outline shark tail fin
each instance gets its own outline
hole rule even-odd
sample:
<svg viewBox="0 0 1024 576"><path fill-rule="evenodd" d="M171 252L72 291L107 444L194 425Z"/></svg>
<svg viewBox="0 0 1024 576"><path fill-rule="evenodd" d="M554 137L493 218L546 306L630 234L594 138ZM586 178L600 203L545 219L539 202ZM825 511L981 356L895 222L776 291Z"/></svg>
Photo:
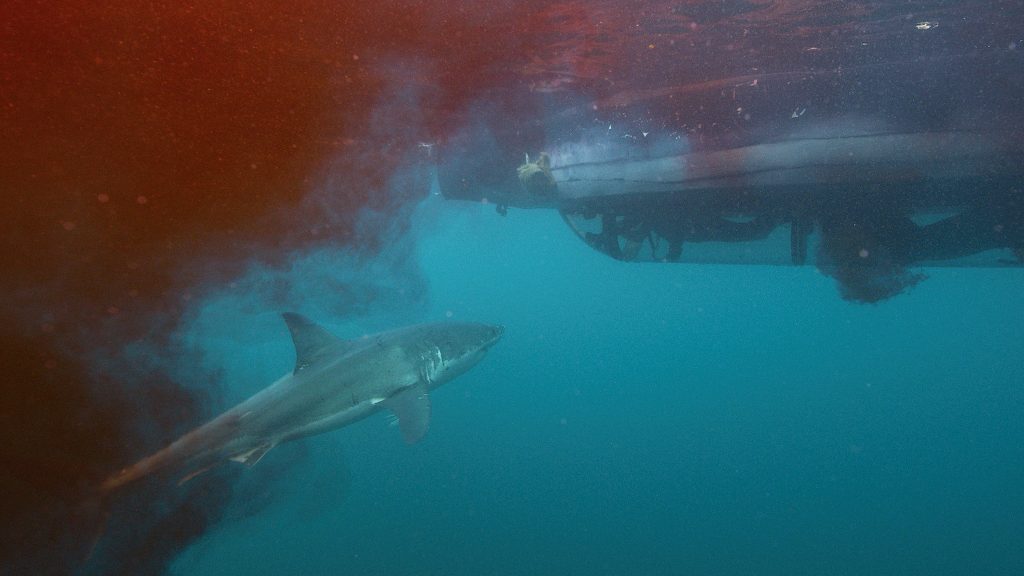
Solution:
<svg viewBox="0 0 1024 576"><path fill-rule="evenodd" d="M111 493L101 485L86 490L72 507L73 511L68 520L76 524L75 531L79 533L84 537L80 542L80 558L82 566L88 563L102 550L102 542L107 533L109 521L111 514Z"/></svg>
<svg viewBox="0 0 1024 576"><path fill-rule="evenodd" d="M110 513L100 497L92 497L85 501L81 504L78 511L79 517L91 517L95 523L95 527L84 553L83 563L87 563L94 557L107 530L107 525Z"/></svg>

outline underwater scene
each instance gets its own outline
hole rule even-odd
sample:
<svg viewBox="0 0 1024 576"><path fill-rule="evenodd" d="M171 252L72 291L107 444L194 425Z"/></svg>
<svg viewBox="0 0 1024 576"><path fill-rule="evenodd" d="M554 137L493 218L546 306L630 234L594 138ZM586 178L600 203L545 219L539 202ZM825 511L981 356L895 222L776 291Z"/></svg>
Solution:
<svg viewBox="0 0 1024 576"><path fill-rule="evenodd" d="M0 575L677 575L1024 574L1024 299L1024 28L1020 1L616 0L381 1L302 0L290 3L14 2L0 11L0 190L4 191L0 286Z"/></svg>
<svg viewBox="0 0 1024 576"><path fill-rule="evenodd" d="M316 303L337 301L317 263L294 272L315 318L346 336L421 321L473 319L504 324L505 335L472 371L433 393L430 435L410 448L384 417L375 417L336 433L281 448L237 480L227 519L173 563L172 574L333 574L345 571L361 574L1011 574L1024 566L1018 533L1024 512L1024 451L1021 446L1024 366L1013 352L1024 345L1013 295L1020 279L1003 271L939 271L910 298L879 308L854 307L835 297L832 281L812 269L711 267L639 266L607 259L566 236L558 218L541 212L502 218L483 206L451 206L428 200L415 216L413 259L429 296L422 307L363 315L356 321L330 318ZM251 302L227 295L206 305L189 334L223 372L228 406L290 368L293 352L279 317L245 311Z"/></svg>

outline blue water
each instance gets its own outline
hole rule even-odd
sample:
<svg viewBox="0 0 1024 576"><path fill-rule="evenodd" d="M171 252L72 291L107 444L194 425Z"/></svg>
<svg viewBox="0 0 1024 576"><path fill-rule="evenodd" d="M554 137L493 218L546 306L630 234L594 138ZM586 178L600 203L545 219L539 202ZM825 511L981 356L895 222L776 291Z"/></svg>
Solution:
<svg viewBox="0 0 1024 576"><path fill-rule="evenodd" d="M417 209L413 229L382 262L359 262L342 254L315 254L282 273L301 310L344 337L445 317L505 324L506 336L475 369L433 393L432 429L421 443L407 447L384 415L273 451L255 469L245 471L230 516L177 559L174 575L491 575L1024 574L1024 361L1024 273L1019 270L937 269L911 293L874 306L844 303L832 282L812 268L626 264L600 255L574 238L554 212L515 210L502 219L491 206L429 199ZM225 376L224 405L243 399L290 369L294 354L282 321L259 302L260 270L254 270L251 281L210 300L184 336L204 348L209 366ZM380 292L379 304L347 318L329 315L341 283L324 281L325 275L369 282Z"/></svg>

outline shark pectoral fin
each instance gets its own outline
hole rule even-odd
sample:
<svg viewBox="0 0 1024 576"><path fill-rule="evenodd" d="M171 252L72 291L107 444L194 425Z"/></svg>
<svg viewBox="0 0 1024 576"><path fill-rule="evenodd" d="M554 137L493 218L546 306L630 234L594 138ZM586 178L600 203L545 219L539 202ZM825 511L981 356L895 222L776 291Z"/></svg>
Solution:
<svg viewBox="0 0 1024 576"><path fill-rule="evenodd" d="M259 462L262 458L273 446L273 444L268 443L259 446L250 450L233 456L229 458L230 460L252 466Z"/></svg>
<svg viewBox="0 0 1024 576"><path fill-rule="evenodd" d="M430 405L427 387L421 383L405 389L384 401L384 405L392 411L398 419L399 426L403 439L408 443L415 443L425 435L429 426L430 410Z"/></svg>

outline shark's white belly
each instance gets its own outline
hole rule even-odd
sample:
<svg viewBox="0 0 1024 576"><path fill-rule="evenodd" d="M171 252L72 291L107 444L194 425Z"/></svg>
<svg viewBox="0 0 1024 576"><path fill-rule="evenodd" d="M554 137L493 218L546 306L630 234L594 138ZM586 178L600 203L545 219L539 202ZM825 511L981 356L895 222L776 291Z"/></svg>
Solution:
<svg viewBox="0 0 1024 576"><path fill-rule="evenodd" d="M295 427L289 430L273 443L278 443L304 437L322 433L341 428L364 418L378 411L383 407L380 402L383 398L364 401L335 413L324 417Z"/></svg>

